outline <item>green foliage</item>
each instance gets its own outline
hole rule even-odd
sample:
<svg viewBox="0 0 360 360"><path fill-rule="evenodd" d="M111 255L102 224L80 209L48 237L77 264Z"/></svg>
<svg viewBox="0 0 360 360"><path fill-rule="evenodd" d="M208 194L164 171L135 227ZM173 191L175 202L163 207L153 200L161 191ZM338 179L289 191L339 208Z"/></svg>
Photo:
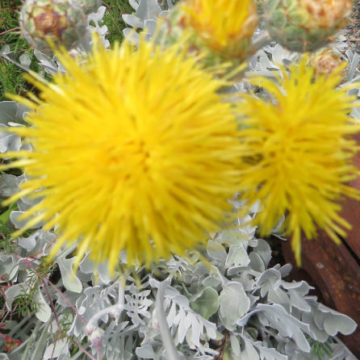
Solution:
<svg viewBox="0 0 360 360"><path fill-rule="evenodd" d="M330 337L326 342L322 343L317 341L309 337L308 338L311 348L311 360L321 360L327 356L331 357L331 356L333 352L330 345L334 342L333 341Z"/></svg>
<svg viewBox="0 0 360 360"><path fill-rule="evenodd" d="M195 298L190 304L190 307L195 311L201 315L206 319L208 319L214 314L218 311L219 305L219 299L217 291L211 287L205 287Z"/></svg>
<svg viewBox="0 0 360 360"><path fill-rule="evenodd" d="M66 333L69 331L74 320L74 315L72 311L68 310L63 312L62 311L62 316L60 320L59 318L59 322L61 329L61 334L58 335L60 335L59 338L64 337L66 337Z"/></svg>
<svg viewBox="0 0 360 360"><path fill-rule="evenodd" d="M20 35L18 28L18 10L21 4L20 0L14 1L2 1L0 9L0 49L7 44L17 57L25 53L29 53L30 51L28 44ZM22 76L23 70L19 69L17 66L2 58L0 58L0 101L5 100L5 92L9 92L21 94L26 90L26 82ZM7 32L7 31L14 29L13 31Z"/></svg>
<svg viewBox="0 0 360 360"><path fill-rule="evenodd" d="M25 92L26 87L26 83L22 76L23 71L15 65L3 59L0 59L0 101L6 100L5 93L7 92L12 93L16 93L20 94Z"/></svg>
<svg viewBox="0 0 360 360"><path fill-rule="evenodd" d="M22 2L20 0L8 1L3 0L0 4L0 49L5 45L9 46L14 55L17 59L23 54L29 54L31 61L31 69L39 73L40 68L29 45L24 38L20 36L20 31L17 29L19 25L18 16L18 12ZM23 94L32 88L23 78L23 70L18 67L7 60L0 57L0 101L6 100L5 93L10 93ZM121 15L125 13L131 13L133 10L129 4L128 0L109 0L103 2L107 9L104 19L104 24L108 27L109 31L108 40L112 43L115 41L122 41L123 37L122 31L125 26ZM14 31L6 32L12 29L16 29Z"/></svg>
<svg viewBox="0 0 360 360"><path fill-rule="evenodd" d="M129 0L109 0L107 1L103 1L103 3L107 8L104 18L104 23L108 28L109 34L107 38L110 42L112 44L116 41L122 42L123 36L122 31L126 26L122 19L122 14L130 13L134 12L132 8L129 4Z"/></svg>
<svg viewBox="0 0 360 360"><path fill-rule="evenodd" d="M22 317L33 313L37 311L37 304L34 300L34 295L32 292L28 293L24 293L19 296L14 300L13 307L13 313Z"/></svg>
<svg viewBox="0 0 360 360"><path fill-rule="evenodd" d="M10 213L16 209L16 204L12 204L12 205L0 214L0 250L5 252L8 253L12 253L14 249L15 245L14 241L15 240L11 239L11 233L15 230L10 222Z"/></svg>
<svg viewBox="0 0 360 360"><path fill-rule="evenodd" d="M13 302L11 311L13 315L19 316L21 318L36 313L39 309L40 304L37 300L39 290L44 278L49 278L56 267L51 263L49 263L41 257L39 265L37 268L30 267L28 268L27 279L25 285L22 290L21 294L16 297ZM64 328L67 329L66 325L70 320L68 316L63 316L65 317L61 319L64 323ZM66 330L60 332L65 334Z"/></svg>

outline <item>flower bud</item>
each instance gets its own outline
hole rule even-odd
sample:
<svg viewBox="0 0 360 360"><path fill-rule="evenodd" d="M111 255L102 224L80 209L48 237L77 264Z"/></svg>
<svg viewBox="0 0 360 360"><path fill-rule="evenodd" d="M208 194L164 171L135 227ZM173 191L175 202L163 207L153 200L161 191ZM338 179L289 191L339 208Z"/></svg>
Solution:
<svg viewBox="0 0 360 360"><path fill-rule="evenodd" d="M313 51L325 45L332 40L335 33L346 25L352 6L352 0L265 0L265 15L267 19L267 27L271 37L283 46L292 51L304 52L305 51Z"/></svg>
<svg viewBox="0 0 360 360"><path fill-rule="evenodd" d="M70 0L26 0L21 9L20 16L20 24L23 35L28 42L35 48L41 51L50 52L50 47L49 42L51 42L56 46L62 45L69 49L75 48L87 32L87 21L84 13L77 3Z"/></svg>

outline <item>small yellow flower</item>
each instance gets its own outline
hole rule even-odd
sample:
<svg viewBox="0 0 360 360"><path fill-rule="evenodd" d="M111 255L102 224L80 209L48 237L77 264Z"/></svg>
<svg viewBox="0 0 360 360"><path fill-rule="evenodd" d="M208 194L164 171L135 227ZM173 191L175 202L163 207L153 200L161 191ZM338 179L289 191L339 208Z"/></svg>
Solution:
<svg viewBox="0 0 360 360"><path fill-rule="evenodd" d="M186 14L185 19L185 25L192 27L207 45L212 49L223 54L227 57L238 57L243 58L248 51L253 33L257 27L258 21L255 2L251 0L186 0L182 8Z"/></svg>
<svg viewBox="0 0 360 360"><path fill-rule="evenodd" d="M285 224L288 234L292 234L292 245L298 264L301 259L301 240L302 232L309 240L315 236L317 226L323 229L336 242L346 234L344 230L351 226L339 216L340 206L337 201L344 195L358 198L360 193L345 184L359 175L352 163L352 158L358 149L350 135L359 131L359 125L347 115L355 105L351 96L347 95L348 87L337 88L342 77L343 65L339 67L328 76L322 75L314 78L314 70L307 65L308 58L304 57L300 64L291 65L288 73L283 67L278 79L279 85L267 79L256 77L253 82L263 87L272 98L272 101L264 101L251 95L245 96L245 100L241 106L245 116L244 127L242 131L243 151L243 173L240 185L249 206L260 199L263 209L255 219L260 231L264 235L269 234L284 213L288 216Z"/></svg>
<svg viewBox="0 0 360 360"><path fill-rule="evenodd" d="M19 234L41 220L46 231L57 226L58 240L52 252L53 256L64 243L77 243L78 261L87 249L95 262L109 261L109 268L112 272L117 264L120 252L126 250L128 267L138 262L147 264L175 253L180 254L205 242L209 233L218 230L231 208L228 201L237 190L240 153L237 121L231 105L218 92L227 82L203 70L194 57L188 57L180 44L163 51L142 40L136 51L126 42L110 51L97 44L87 62L81 63L62 52L57 54L67 73L54 75L53 83L34 81L42 93L38 98L31 94L31 100L12 96L33 110L25 117L31 127L15 128L13 132L25 137L34 150L6 154L18 158L10 166L21 167L28 177L20 192L6 201L10 203L23 196L39 197L39 202L26 213L28 224L15 235Z"/></svg>

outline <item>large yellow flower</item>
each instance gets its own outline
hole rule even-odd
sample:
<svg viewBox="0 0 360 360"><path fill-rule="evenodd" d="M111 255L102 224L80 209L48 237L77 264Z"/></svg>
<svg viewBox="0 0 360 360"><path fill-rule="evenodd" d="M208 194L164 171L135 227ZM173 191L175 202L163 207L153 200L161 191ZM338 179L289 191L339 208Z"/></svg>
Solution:
<svg viewBox="0 0 360 360"><path fill-rule="evenodd" d="M243 58L249 50L253 33L257 27L258 21L255 2L251 0L186 0L181 7L187 15L185 17L185 24L193 28L208 46L214 50L220 52L226 57L238 57Z"/></svg>
<svg viewBox="0 0 360 360"><path fill-rule="evenodd" d="M273 99L269 101L264 101L251 95L245 97L242 109L246 117L242 134L244 150L242 179L240 183L244 198L248 200L248 206L260 199L263 209L257 216L255 220L262 234L269 234L283 214L287 214L286 228L288 233L292 235L292 246L298 263L300 263L302 232L310 240L316 233L316 226L323 228L334 241L339 241L338 237L345 236L345 229L349 228L349 224L338 215L341 208L336 201L343 195L355 197L360 196L355 190L346 185L348 181L356 177L358 172L351 162L352 157L357 150L356 144L349 135L359 131L359 125L347 115L354 105L352 97L347 95L348 87L336 88L340 82L344 66L338 67L332 74L314 77L314 70L307 65L307 57L299 64L292 64L288 72L283 68L278 78L279 86L267 79L257 77L253 81L264 88Z"/></svg>
<svg viewBox="0 0 360 360"><path fill-rule="evenodd" d="M188 57L180 44L163 51L142 40L136 51L126 42L108 52L99 45L94 46L92 56L83 64L62 52L58 55L67 72L55 75L52 83L35 81L41 92L40 97L31 96L31 100L12 96L33 109L26 118L31 127L16 128L12 131L25 137L34 150L6 154L19 158L11 165L21 167L29 177L20 192L8 200L8 203L26 195L40 199L27 213L28 223L20 232L41 220L47 230L57 226L59 236L52 255L64 244L77 242L79 259L89 249L92 260L99 262L108 259L110 271L116 266L120 252L126 249L128 266L138 262L147 264L174 253L181 254L205 241L209 232L217 231L231 208L228 201L237 190L237 171L240 151L237 123L232 107L217 91L227 83L199 67L196 58Z"/></svg>

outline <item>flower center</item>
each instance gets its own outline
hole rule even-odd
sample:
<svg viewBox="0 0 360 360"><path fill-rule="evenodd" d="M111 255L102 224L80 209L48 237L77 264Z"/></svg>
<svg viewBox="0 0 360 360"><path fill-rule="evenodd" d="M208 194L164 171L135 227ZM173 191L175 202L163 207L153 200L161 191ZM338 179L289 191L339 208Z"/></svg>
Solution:
<svg viewBox="0 0 360 360"><path fill-rule="evenodd" d="M120 144L114 145L107 148L106 157L107 158L106 165L106 169L112 172L121 172L126 179L134 177L134 175L142 175L147 174L151 165L152 151L144 139L132 139Z"/></svg>

